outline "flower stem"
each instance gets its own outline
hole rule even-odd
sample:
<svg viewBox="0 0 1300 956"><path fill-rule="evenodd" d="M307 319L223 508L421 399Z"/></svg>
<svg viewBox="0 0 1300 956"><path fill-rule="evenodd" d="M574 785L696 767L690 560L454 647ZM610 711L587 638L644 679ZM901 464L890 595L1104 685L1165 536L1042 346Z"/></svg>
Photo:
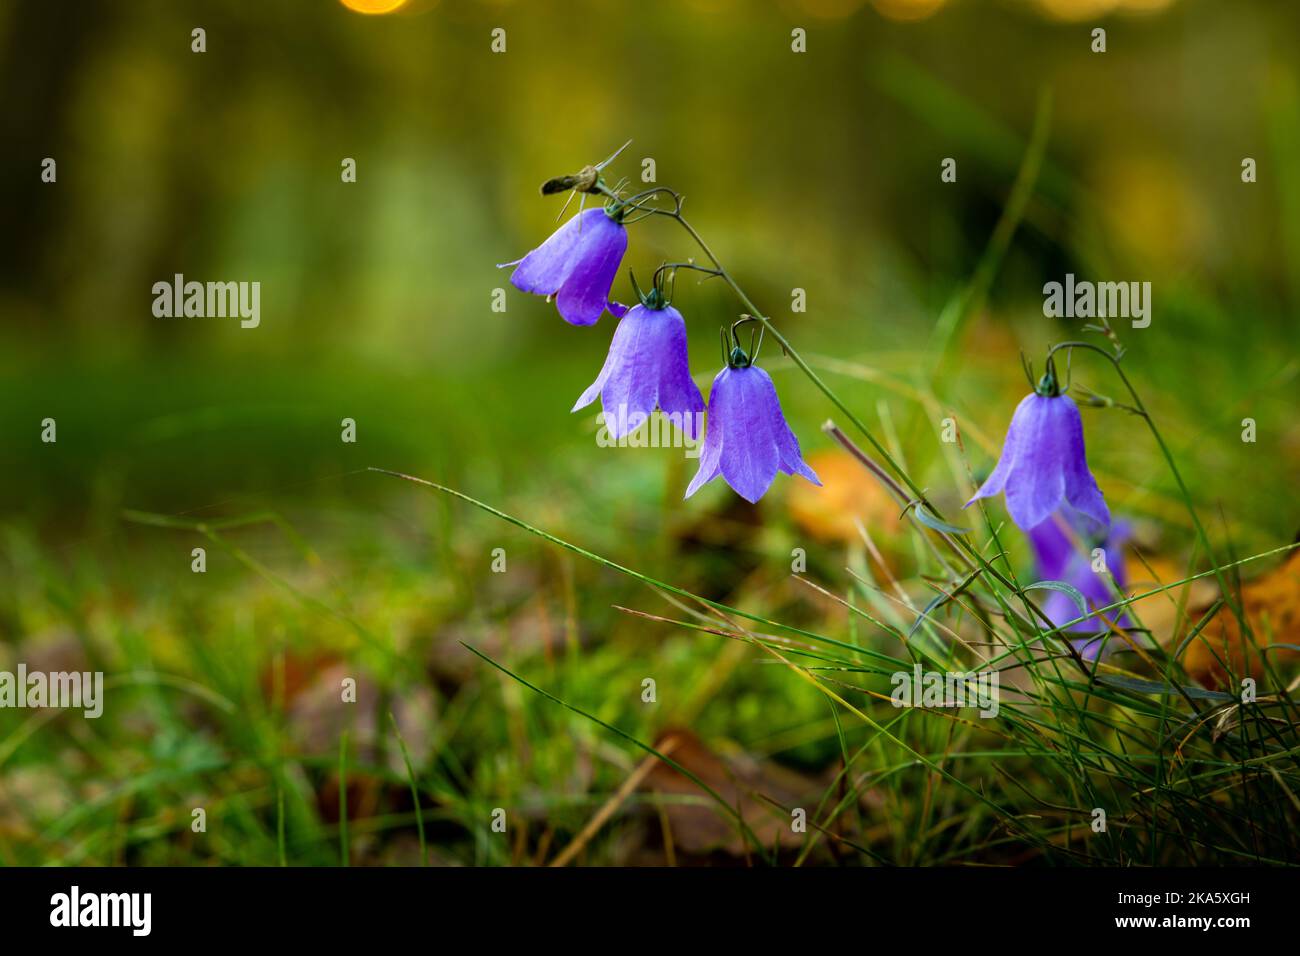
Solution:
<svg viewBox="0 0 1300 956"><path fill-rule="evenodd" d="M1181 498L1191 519L1200 544L1210 561L1225 598L1231 593L1216 558L1207 533L1197 514L1192 497L1171 452L1154 420L1146 408L1140 396L1123 369L1120 361L1122 354L1114 354L1092 343L1077 341L1068 341L1052 346L1048 352L1049 360L1058 350L1079 348L1097 353L1109 362L1133 400L1133 410L1145 421L1163 456L1178 486Z"/></svg>
<svg viewBox="0 0 1300 956"><path fill-rule="evenodd" d="M673 211L662 210L658 212L677 221L690 236L713 265L718 276L723 279L748 311L781 346L784 352L809 379L847 418L864 436L876 452L900 478L915 497L935 514L940 514L927 499L923 491L898 464L883 445L865 425L823 381L745 292L721 262L700 234L681 213L679 208Z"/></svg>
<svg viewBox="0 0 1300 956"><path fill-rule="evenodd" d="M699 233L681 213L682 197L671 190L660 188L654 192L665 192L675 199L675 209L647 208L647 213L663 215L673 219L689 234L715 268L717 275L725 281L752 316L772 335L795 364L808 378L862 434L889 467L901 480L916 501L942 521L943 513L930 502L924 491L898 463L871 431L826 384L790 344L739 285ZM966 556L1023 602L1031 621L1042 619L1049 628L1053 626L1049 618L1015 583L1000 572L969 542L957 535L945 535L946 542ZM1079 668L1091 678L1091 674L1077 651L1067 640L1065 646ZM633 197L630 203L638 201L640 197Z"/></svg>

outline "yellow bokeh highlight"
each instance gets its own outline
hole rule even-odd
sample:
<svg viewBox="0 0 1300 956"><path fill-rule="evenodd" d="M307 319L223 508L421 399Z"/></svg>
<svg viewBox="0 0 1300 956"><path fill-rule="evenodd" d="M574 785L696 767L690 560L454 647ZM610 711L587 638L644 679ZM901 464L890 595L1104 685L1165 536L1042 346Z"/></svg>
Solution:
<svg viewBox="0 0 1300 956"><path fill-rule="evenodd" d="M1160 12L1173 4L1174 0L1036 0L1038 8L1055 19L1072 22L1094 19L1113 13L1152 14Z"/></svg>
<svg viewBox="0 0 1300 956"><path fill-rule="evenodd" d="M355 12L367 15L381 15L394 12L407 4L408 0L340 0L343 6Z"/></svg>
<svg viewBox="0 0 1300 956"><path fill-rule="evenodd" d="M1123 249L1139 256L1141 261L1156 263L1165 268L1182 268L1189 262L1201 260L1205 256L1213 226L1210 212L1193 180L1175 160L1167 156L1118 151L1103 158L1093 169L1090 177L1102 209L1108 231L1121 241Z"/></svg>

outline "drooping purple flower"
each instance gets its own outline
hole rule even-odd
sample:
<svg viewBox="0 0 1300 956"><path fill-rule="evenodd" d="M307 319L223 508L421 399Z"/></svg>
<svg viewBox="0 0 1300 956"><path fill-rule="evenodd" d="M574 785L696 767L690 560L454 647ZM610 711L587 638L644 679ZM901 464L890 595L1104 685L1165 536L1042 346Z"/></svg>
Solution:
<svg viewBox="0 0 1300 956"><path fill-rule="evenodd" d="M525 292L556 297L557 308L563 318L574 325L593 325L607 308L616 315L619 307L609 301L609 293L627 247L627 232L623 224L602 207L579 213L554 232L544 243L521 259L498 267L517 266L510 279L513 285Z"/></svg>
<svg viewBox="0 0 1300 956"><path fill-rule="evenodd" d="M1109 525L1109 509L1087 465L1080 412L1072 398L1057 391L1054 382L1023 399L1014 413L998 463L993 472L967 504L1005 492L1007 509L1018 527L1028 530L1041 524L1054 512L1064 505L1090 518L1100 531Z"/></svg>
<svg viewBox="0 0 1300 956"><path fill-rule="evenodd" d="M1027 532L1034 551L1036 567L1041 580L1060 581L1072 586L1083 595L1091 612L1115 603L1128 583L1123 548L1131 533L1128 523L1118 521L1095 546L1103 549L1106 571L1093 571L1092 556L1081 533L1076 530L1073 536L1066 529L1086 526L1077 515L1057 513ZM1085 659L1094 660L1101 654L1127 645L1111 633L1109 622L1122 629L1135 626L1130 618L1121 608L1099 614L1093 613L1069 627L1067 632L1094 635L1071 642ZM1050 591L1040 606L1055 628L1080 618L1081 613L1072 597L1060 591ZM1114 580L1113 588L1106 580L1108 574Z"/></svg>
<svg viewBox="0 0 1300 956"><path fill-rule="evenodd" d="M803 461L798 440L785 421L774 385L767 373L741 354L739 364L729 362L715 378L709 399L706 431L698 470L685 493L688 498L705 484L720 475L741 496L752 503L757 502L768 489L778 472L802 476L817 485L822 484L814 471Z"/></svg>
<svg viewBox="0 0 1300 956"><path fill-rule="evenodd" d="M652 309L652 303L633 306L621 319L615 331L606 360L598 376L575 403L573 412L585 407L600 396L604 412L604 424L613 438L618 439L637 429L658 407L693 441L699 435L699 418L705 407L701 393L689 374L685 322L680 312L670 305Z"/></svg>

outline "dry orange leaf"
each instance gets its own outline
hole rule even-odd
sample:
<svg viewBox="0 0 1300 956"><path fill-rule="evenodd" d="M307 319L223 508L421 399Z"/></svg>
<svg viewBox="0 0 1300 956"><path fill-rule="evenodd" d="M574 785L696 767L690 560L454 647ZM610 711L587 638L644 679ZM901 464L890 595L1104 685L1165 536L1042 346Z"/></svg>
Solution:
<svg viewBox="0 0 1300 956"><path fill-rule="evenodd" d="M1216 656L1229 664L1236 675L1259 678L1262 674L1261 649L1273 644L1300 645L1300 551L1295 551L1281 566L1241 586L1241 607L1253 633L1253 642L1247 648L1237 617L1228 606L1222 607L1184 653L1183 662L1190 675L1205 684L1227 685L1229 677ZM1297 654L1287 648L1268 652L1270 663L1275 666L1296 658ZM1208 603L1199 609L1202 613L1208 609Z"/></svg>
<svg viewBox="0 0 1300 956"><path fill-rule="evenodd" d="M791 483L787 500L791 516L800 529L822 542L846 542L861 541L854 519L861 520L879 547L896 538L901 530L900 507L876 478L846 452L834 449L814 453L806 459L823 483L821 487L801 481Z"/></svg>
<svg viewBox="0 0 1300 956"><path fill-rule="evenodd" d="M1211 604L1217 592L1212 582L1202 579L1170 587L1166 590L1133 601L1131 607L1143 624L1157 641L1165 643L1172 639L1176 628L1189 617L1197 619L1194 608L1205 609ZM1184 579L1187 575L1186 567L1168 558L1152 557L1142 562L1130 558L1128 562L1129 581L1125 593L1130 597L1148 592Z"/></svg>

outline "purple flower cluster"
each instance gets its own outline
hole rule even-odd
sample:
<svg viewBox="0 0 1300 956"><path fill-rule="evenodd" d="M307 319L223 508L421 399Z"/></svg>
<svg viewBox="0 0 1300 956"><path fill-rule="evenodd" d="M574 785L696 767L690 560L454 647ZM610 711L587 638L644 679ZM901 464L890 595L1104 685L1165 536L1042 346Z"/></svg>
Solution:
<svg viewBox="0 0 1300 956"><path fill-rule="evenodd" d="M1122 640L1111 633L1111 624L1118 628L1129 628L1135 626L1129 616L1118 609L1098 614L1098 609L1116 603L1117 595L1127 586L1127 573L1122 549L1130 534L1129 525L1118 521L1096 545L1102 550L1106 570L1094 570L1091 553L1084 551L1085 539L1075 528L1068 528L1059 513L1028 531L1038 573L1042 580L1060 581L1070 585L1082 594L1090 612L1083 620L1078 620L1082 615L1075 602L1066 592L1052 591L1040 607L1054 627L1064 627L1072 634L1085 634L1089 636L1071 641L1085 659L1094 660L1105 653L1126 646ZM1113 580L1113 588L1105 581L1108 573Z"/></svg>
<svg viewBox="0 0 1300 956"><path fill-rule="evenodd" d="M1109 509L1087 463L1081 416L1077 404L1059 388L1052 362L1035 391L1021 401L1013 415L997 466L969 502L1004 494L1008 511L1017 525L1029 535L1040 580L1064 582L1082 594L1092 612L1066 629L1071 633L1087 632L1093 637L1071 641L1084 657L1091 660L1124 643L1110 634L1111 625L1122 629L1134 626L1128 615L1112 611L1097 615L1097 609L1116 602L1116 588L1121 592L1127 582L1121 547L1130 535L1126 524L1112 526ZM1041 608L1056 628L1082 617L1070 594L1053 590ZM1091 542L1103 549L1106 568L1094 570L1086 543ZM1113 586L1105 580L1109 573Z"/></svg>
<svg viewBox="0 0 1300 956"><path fill-rule="evenodd" d="M682 263L660 266L648 295L636 288L640 303L627 308L611 300L611 288L628 248L627 223L662 210L639 205L637 201L666 190L677 199L676 217L680 219L680 197L670 190L651 189L625 200L604 184L599 172L609 161L543 184L543 194L569 190L608 197L604 208L580 211L535 249L512 265L511 283L522 291L554 298L559 314L572 325L591 326L607 311L619 319L605 362L596 378L572 406L575 412L601 398L605 428L616 441L633 433L659 410L693 442L703 441L699 467L684 493L687 498L718 476L750 503L760 500L780 472L822 484L803 458L799 442L787 423L771 377L756 364L762 333L746 352L737 338L738 325L768 321L745 316L723 335L723 369L715 376L707 405L689 370L686 323L665 288L680 267L726 276L724 271ZM1126 586L1122 547L1129 534L1126 526L1112 527L1109 507L1088 465L1080 409L1058 384L1051 350L1045 375L1014 411L998 463L967 504L1003 494L1010 517L1030 538L1040 579L1067 586L1053 588L1041 608L1054 627L1066 630L1083 656L1095 660L1105 653L1115 630L1134 627L1129 615L1121 609L1103 611ZM1104 567L1091 558L1097 546L1105 557Z"/></svg>
<svg viewBox="0 0 1300 956"><path fill-rule="evenodd" d="M688 369L686 322L657 285L629 310L610 299L611 287L628 245L622 205L615 201L603 208L578 213L534 251L513 263L512 284L525 292L554 297L561 316L572 325L593 325L606 310L620 318L605 362L595 381L579 397L572 411L586 407L600 396L606 428L615 440L635 430L658 408L693 441L699 440L699 418L706 404ZM737 343L714 381L708 404L699 469L687 490L686 498L719 475L743 498L756 503L770 487L777 473L798 474L819 485L817 476L802 459L799 442L787 424L770 377Z"/></svg>

